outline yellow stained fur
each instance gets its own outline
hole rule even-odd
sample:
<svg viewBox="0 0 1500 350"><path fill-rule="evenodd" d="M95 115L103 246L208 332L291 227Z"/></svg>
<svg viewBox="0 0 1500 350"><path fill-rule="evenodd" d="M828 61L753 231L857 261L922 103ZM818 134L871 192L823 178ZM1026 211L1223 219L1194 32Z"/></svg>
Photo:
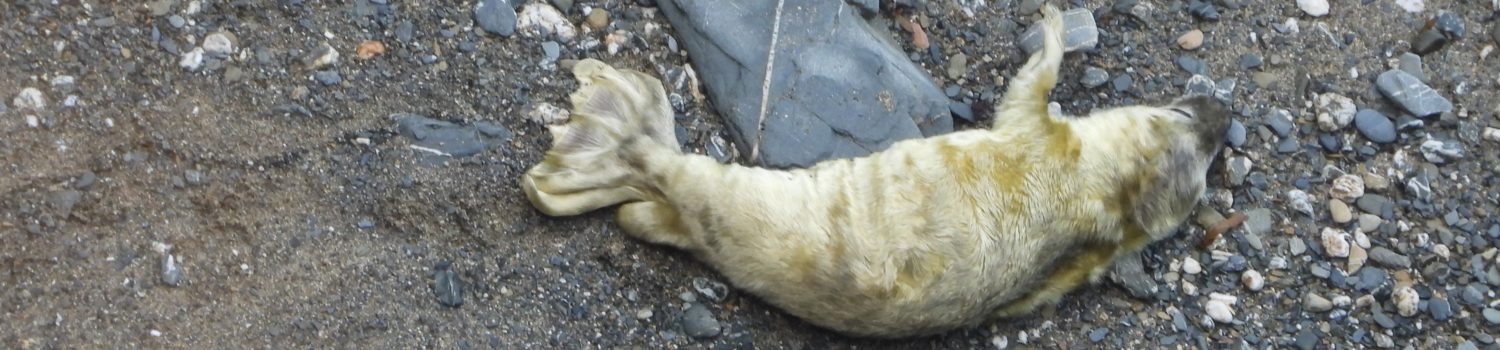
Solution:
<svg viewBox="0 0 1500 350"><path fill-rule="evenodd" d="M775 170L720 164L709 158L680 152L672 135L672 115L659 81L642 73L615 69L593 59L580 62L573 68L581 87L571 98L576 110L569 123L553 128L554 148L523 177L521 185L531 202L546 215L574 215L618 204L617 220L626 233L643 240L688 250L723 274L733 285L813 324L853 335L892 337L930 334L973 325L997 317L1021 315L1055 301L1078 286L1098 278L1115 258L1170 235L1203 193L1202 177L1213 154L1193 150L1197 141L1188 119L1164 108L1137 106L1100 111L1083 118L1049 116L1046 105L1063 57L1059 11L1048 5L1044 10L1044 49L1028 60L997 107L996 127L896 143L883 151L861 158L826 161L807 169ZM1184 154L1193 156L1189 169L1173 169L1162 162Z"/></svg>

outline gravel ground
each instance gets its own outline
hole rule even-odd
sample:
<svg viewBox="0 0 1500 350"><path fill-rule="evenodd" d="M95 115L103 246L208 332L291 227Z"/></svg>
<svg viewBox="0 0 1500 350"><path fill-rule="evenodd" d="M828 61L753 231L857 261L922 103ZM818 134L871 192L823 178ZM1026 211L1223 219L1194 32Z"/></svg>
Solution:
<svg viewBox="0 0 1500 350"><path fill-rule="evenodd" d="M544 218L530 208L514 182L551 142L543 126L557 118L575 84L559 66L587 56L669 77L683 76L689 61L651 1L556 1L531 3L508 34L509 12L472 2L247 0L21 1L0 2L0 162L0 348L72 348L834 348L867 347L1014 348L1500 348L1500 253L1500 107L1496 5L1480 1L1371 0L1328 3L1317 0L1075 1L1067 5L1093 10L1101 34L1098 47L1069 55L1055 98L1067 112L1169 99L1191 91L1231 100L1239 123L1222 166L1212 171L1207 205L1176 238L1149 247L1137 270L1084 289L1036 315L933 337L887 341L848 338L813 328L729 287L689 255L627 239L604 212L568 219ZM956 100L984 106L1025 59L1017 41L1042 1L902 1L888 2L875 20ZM735 154L707 100L684 98L678 133L687 150L724 157ZM1241 214L1246 220L1203 249L1205 228ZM543 31L527 20L547 9L558 9L567 23ZM913 17L931 47L921 50L901 22ZM691 98L691 85L678 84L671 91Z"/></svg>

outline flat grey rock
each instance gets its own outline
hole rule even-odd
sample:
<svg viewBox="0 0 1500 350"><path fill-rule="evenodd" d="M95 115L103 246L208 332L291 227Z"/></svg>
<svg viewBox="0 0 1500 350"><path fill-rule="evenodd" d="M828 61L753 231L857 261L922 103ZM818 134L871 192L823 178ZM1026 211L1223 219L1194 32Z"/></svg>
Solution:
<svg viewBox="0 0 1500 350"><path fill-rule="evenodd" d="M730 7L719 1L671 0L657 3L691 57L717 110L725 119L732 139L749 161L771 168L805 167L826 159L856 157L884 149L896 141L952 132L952 122L948 99L923 70L915 66L894 44L889 33L872 26L861 17L858 7L839 1L786 0L774 51L770 47L777 2L769 0L741 1ZM766 73L771 51L775 53L768 77ZM762 115L762 89L768 92Z"/></svg>
<svg viewBox="0 0 1500 350"><path fill-rule="evenodd" d="M1366 109L1358 111L1354 119L1354 123L1359 133L1372 141L1383 144L1392 142L1397 139L1397 133L1395 125L1390 119L1383 114L1374 110Z"/></svg>
<svg viewBox="0 0 1500 350"><path fill-rule="evenodd" d="M514 34L516 28L517 14L514 8L509 1L503 0L482 0L476 3L473 13L475 21L484 31L501 36L508 37Z"/></svg>
<svg viewBox="0 0 1500 350"><path fill-rule="evenodd" d="M1141 253L1137 252L1117 258L1109 273L1109 279L1121 286L1133 297L1143 299L1149 298L1155 294L1158 288L1154 279L1144 270Z"/></svg>
<svg viewBox="0 0 1500 350"><path fill-rule="evenodd" d="M1376 81L1377 88L1386 97L1414 115L1421 117L1448 112L1453 109L1452 103L1418 78L1404 71L1397 69L1393 69L1380 74Z"/></svg>
<svg viewBox="0 0 1500 350"><path fill-rule="evenodd" d="M1075 8L1063 12L1064 40L1065 52L1070 52L1087 49L1091 49L1097 46L1099 39L1099 31L1091 11L1086 8ZM1036 21L1019 37L1018 44L1028 53L1038 52L1043 46L1040 28L1040 21Z"/></svg>
<svg viewBox="0 0 1500 350"><path fill-rule="evenodd" d="M435 160L439 162L443 159L451 157L468 157L501 145L512 137L511 132L499 124L480 122L473 125L461 125L408 113L399 113L391 117L397 120L399 133L409 139L413 146L420 147L418 154L425 160Z"/></svg>

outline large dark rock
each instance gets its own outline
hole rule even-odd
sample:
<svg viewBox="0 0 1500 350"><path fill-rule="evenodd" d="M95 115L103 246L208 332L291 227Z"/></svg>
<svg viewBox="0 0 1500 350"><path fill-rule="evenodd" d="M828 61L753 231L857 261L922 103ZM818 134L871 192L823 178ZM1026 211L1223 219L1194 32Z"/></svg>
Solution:
<svg viewBox="0 0 1500 350"><path fill-rule="evenodd" d="M948 100L934 83L895 46L888 32L876 29L860 17L858 7L841 1L785 0L774 51L770 47L777 0L722 1L674 0L657 2L692 59L717 110L725 118L733 140L750 162L773 168L804 167L829 158L857 157L883 149L898 140L948 133L953 129ZM775 52L770 76L766 74L768 58ZM763 106L762 98L768 76L770 82Z"/></svg>
<svg viewBox="0 0 1500 350"><path fill-rule="evenodd" d="M471 125L461 125L407 113L399 113L391 117L397 121L399 133L409 139L413 146L421 147L413 149L427 165L436 165L449 158L459 158L471 156L502 145L512 137L511 132L502 125L488 122L478 122Z"/></svg>

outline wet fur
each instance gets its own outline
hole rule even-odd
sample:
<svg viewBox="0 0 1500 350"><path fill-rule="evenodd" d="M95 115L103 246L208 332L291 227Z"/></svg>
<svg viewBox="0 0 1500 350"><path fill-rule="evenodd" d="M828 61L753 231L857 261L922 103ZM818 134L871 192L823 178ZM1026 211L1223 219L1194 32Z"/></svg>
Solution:
<svg viewBox="0 0 1500 350"><path fill-rule="evenodd" d="M690 251L724 275L734 285L810 323L852 335L894 337L933 334L997 318L1025 314L1057 300L1080 285L1097 279L1116 258L1171 235L1195 206L1203 191L1205 174L1229 120L1217 103L1200 97L1160 107L1136 106L1099 111L1082 118L1048 115L1046 104L1063 58L1060 15L1050 5L1045 10L1044 48L1026 63L995 110L996 127L897 143L885 150L862 158L825 161L807 169L777 170L720 164L707 157L681 153L672 135L672 115L659 81L642 73L612 68L595 60L582 61L573 68L581 87L571 98L576 110L569 124L553 127L554 148L521 179L527 196L540 211L553 216L573 215L618 204L617 221L625 232L640 239Z"/></svg>

